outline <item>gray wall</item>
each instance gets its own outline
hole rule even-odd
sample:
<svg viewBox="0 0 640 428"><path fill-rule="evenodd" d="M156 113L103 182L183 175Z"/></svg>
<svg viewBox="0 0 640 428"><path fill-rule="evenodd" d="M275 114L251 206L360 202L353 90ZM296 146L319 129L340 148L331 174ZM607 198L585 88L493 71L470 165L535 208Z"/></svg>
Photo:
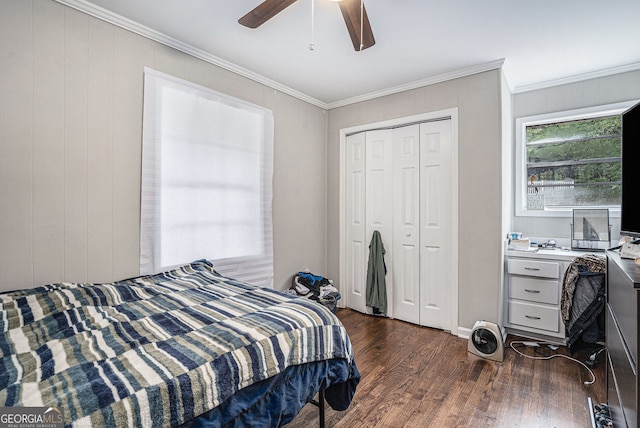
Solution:
<svg viewBox="0 0 640 428"><path fill-rule="evenodd" d="M501 100L500 96L502 77L500 70L494 70L330 110L329 119L327 166L327 218L328 224L327 249L328 277L339 278L340 265L343 261L339 257L339 216L340 150L339 131L344 128L457 107L459 116L458 142L459 146L459 321L459 327L471 328L475 321L483 319L497 321L502 265L502 211Z"/></svg>
<svg viewBox="0 0 640 428"><path fill-rule="evenodd" d="M609 104L640 99L640 70L603 77L532 91L513 94L513 117L514 129L516 118ZM554 239L570 245L570 227L571 219L567 217L515 217L515 203L511 203L511 212L513 216L512 230L521 232L526 236L547 239ZM620 219L612 216L610 220L612 225L612 237L615 242L619 239ZM512 136L513 146L515 151L515 132Z"/></svg>
<svg viewBox="0 0 640 428"><path fill-rule="evenodd" d="M52 1L46 0L1 0L0 5L0 290L25 288L58 281L102 282L139 275L140 174L143 88L143 67L147 66L271 109L275 116L275 141L273 219L274 228L275 288L283 289L289 286L290 276L305 267L321 272L326 265L325 179L326 175L326 111L220 68Z"/></svg>

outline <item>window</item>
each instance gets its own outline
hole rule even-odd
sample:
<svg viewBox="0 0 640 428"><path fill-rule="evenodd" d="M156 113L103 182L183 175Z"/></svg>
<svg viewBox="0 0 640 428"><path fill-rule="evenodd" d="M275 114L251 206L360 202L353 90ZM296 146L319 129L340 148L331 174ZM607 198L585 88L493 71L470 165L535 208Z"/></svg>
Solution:
<svg viewBox="0 0 640 428"><path fill-rule="evenodd" d="M273 145L273 117L270 111L212 90L145 68L141 211L141 274L155 273L202 258L212 260L216 269L222 274L264 286L272 286L273 270L271 212Z"/></svg>
<svg viewBox="0 0 640 428"><path fill-rule="evenodd" d="M626 108L627 103L516 119L516 157L516 215L569 215L573 208L599 207L619 210L621 175L621 128L620 113Z"/></svg>

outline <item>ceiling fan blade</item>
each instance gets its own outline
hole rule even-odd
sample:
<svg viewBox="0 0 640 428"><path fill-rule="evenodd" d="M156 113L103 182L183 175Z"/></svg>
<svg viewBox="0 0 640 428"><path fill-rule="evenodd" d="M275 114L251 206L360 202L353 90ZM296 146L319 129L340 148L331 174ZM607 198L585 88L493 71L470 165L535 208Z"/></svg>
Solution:
<svg viewBox="0 0 640 428"><path fill-rule="evenodd" d="M339 4L341 11L355 50L358 51L366 49L374 45L375 41L368 17L363 4L362 9L363 24L361 28L361 0L342 0ZM362 41L361 38L361 32L362 34Z"/></svg>
<svg viewBox="0 0 640 428"><path fill-rule="evenodd" d="M268 20L295 2L297 0L266 0L238 20L240 24L250 28L256 28L263 24Z"/></svg>

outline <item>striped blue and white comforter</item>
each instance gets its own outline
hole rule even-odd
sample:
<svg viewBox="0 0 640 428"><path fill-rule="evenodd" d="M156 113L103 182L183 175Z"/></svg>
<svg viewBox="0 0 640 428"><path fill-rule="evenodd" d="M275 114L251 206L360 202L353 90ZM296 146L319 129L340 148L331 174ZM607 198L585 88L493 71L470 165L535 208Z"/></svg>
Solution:
<svg viewBox="0 0 640 428"><path fill-rule="evenodd" d="M214 408L243 387L275 375L290 366L321 360L337 358L353 362L351 345L343 325L329 310L313 302L219 276L207 261L199 261L166 273L104 284L58 283L32 289L0 294L0 406L47 406L63 408L66 425L81 426L176 426Z"/></svg>

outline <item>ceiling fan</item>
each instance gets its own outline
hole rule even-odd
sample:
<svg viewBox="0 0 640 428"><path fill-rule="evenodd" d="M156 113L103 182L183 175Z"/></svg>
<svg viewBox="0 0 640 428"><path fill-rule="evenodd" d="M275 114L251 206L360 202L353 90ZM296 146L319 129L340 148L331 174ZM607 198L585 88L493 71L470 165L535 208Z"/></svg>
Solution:
<svg viewBox="0 0 640 428"><path fill-rule="evenodd" d="M337 0L339 5L355 51L360 51L368 48L374 45L375 41L364 5L361 0ZM240 24L250 28L257 28L263 24L268 20L295 2L297 0L266 0L238 20Z"/></svg>

